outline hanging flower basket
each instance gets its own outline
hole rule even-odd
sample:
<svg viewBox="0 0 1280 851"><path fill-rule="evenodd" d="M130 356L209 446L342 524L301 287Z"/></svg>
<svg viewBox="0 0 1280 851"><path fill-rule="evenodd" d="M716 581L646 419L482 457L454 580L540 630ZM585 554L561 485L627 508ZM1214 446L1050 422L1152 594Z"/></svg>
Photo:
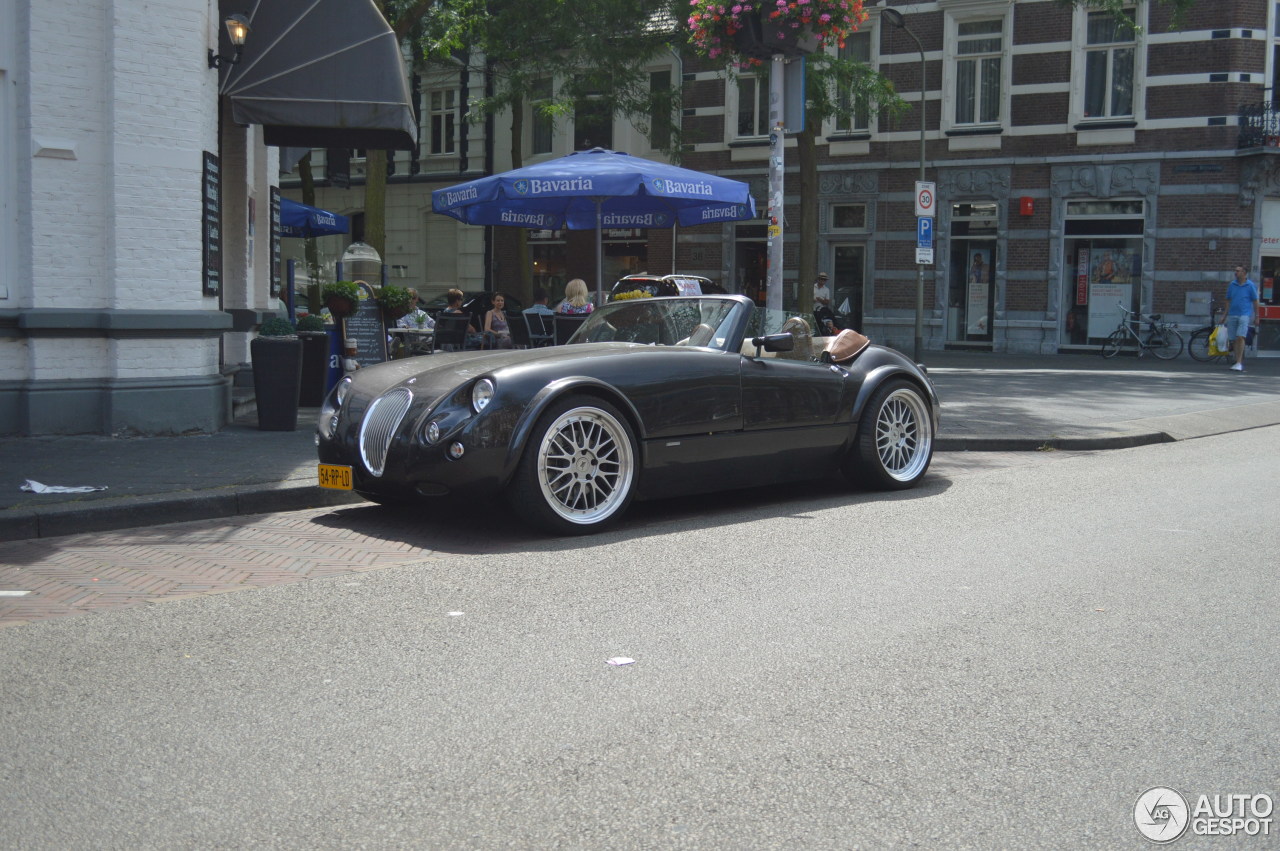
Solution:
<svg viewBox="0 0 1280 851"><path fill-rule="evenodd" d="M331 295L325 298L325 306L330 312L335 319L342 318L352 315L355 311L356 307L356 301L343 296Z"/></svg>
<svg viewBox="0 0 1280 851"><path fill-rule="evenodd" d="M754 0L725 3L714 0L691 0L690 40L698 51L711 58L722 57L757 66L775 55L798 56L829 46L843 47L845 39L868 17L862 6L862 0Z"/></svg>
<svg viewBox="0 0 1280 851"><path fill-rule="evenodd" d="M325 305L336 320L353 314L358 306L359 292L357 284L351 281L337 281L323 286L321 295Z"/></svg>

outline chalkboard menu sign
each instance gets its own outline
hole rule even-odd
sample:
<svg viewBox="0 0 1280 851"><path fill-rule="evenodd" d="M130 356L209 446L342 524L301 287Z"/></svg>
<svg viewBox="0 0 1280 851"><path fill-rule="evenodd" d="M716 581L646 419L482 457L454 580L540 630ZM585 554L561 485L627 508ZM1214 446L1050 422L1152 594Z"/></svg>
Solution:
<svg viewBox="0 0 1280 851"><path fill-rule="evenodd" d="M345 318L345 339L356 341L357 349L355 358L362 367L387 361L386 329L381 310L374 297L372 287L363 281L357 281L360 292L360 299L355 313Z"/></svg>
<svg viewBox="0 0 1280 851"><path fill-rule="evenodd" d="M202 205L203 291L205 295L217 295L221 288L221 219L220 158L215 154L205 151L203 157Z"/></svg>
<svg viewBox="0 0 1280 851"><path fill-rule="evenodd" d="M270 219L271 223L270 238L271 264L271 296L276 297L280 296L282 288L281 261L281 198L279 188L272 185L270 189Z"/></svg>

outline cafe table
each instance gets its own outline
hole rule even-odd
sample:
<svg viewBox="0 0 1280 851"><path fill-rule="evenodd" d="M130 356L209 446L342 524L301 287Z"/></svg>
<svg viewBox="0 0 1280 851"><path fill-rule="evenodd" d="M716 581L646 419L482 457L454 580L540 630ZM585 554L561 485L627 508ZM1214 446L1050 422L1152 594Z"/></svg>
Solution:
<svg viewBox="0 0 1280 851"><path fill-rule="evenodd" d="M434 350L434 330L425 328L415 328L393 327L388 332L403 342L404 357L428 354L432 354Z"/></svg>

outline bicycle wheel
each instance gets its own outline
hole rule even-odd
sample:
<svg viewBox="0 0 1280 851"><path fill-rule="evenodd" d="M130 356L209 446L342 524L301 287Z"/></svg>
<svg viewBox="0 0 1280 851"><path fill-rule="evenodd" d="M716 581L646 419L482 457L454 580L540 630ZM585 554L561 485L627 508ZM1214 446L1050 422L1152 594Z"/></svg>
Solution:
<svg viewBox="0 0 1280 851"><path fill-rule="evenodd" d="M1169 360L1176 358L1182 353L1184 342L1180 333L1175 329L1168 327L1161 327L1150 335L1148 342L1154 354L1160 359Z"/></svg>
<svg viewBox="0 0 1280 851"><path fill-rule="evenodd" d="M1222 356L1218 355L1211 355L1209 343L1213 330L1212 326L1207 328L1203 328L1192 333L1187 344L1188 354L1195 360L1201 362L1208 362L1216 360Z"/></svg>
<svg viewBox="0 0 1280 851"><path fill-rule="evenodd" d="M1102 357L1107 358L1113 357L1121 351L1129 337L1128 332L1122 329L1113 332L1102 345L1101 350Z"/></svg>

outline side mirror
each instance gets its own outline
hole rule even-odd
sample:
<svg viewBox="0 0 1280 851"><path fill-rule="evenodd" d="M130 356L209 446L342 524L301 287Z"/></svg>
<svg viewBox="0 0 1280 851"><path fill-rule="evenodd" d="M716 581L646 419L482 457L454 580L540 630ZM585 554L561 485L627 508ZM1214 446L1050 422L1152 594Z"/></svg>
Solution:
<svg viewBox="0 0 1280 851"><path fill-rule="evenodd" d="M756 349L756 357L760 356L762 350L769 352L793 351L795 337L789 333L778 333L761 337L753 337L752 344Z"/></svg>

